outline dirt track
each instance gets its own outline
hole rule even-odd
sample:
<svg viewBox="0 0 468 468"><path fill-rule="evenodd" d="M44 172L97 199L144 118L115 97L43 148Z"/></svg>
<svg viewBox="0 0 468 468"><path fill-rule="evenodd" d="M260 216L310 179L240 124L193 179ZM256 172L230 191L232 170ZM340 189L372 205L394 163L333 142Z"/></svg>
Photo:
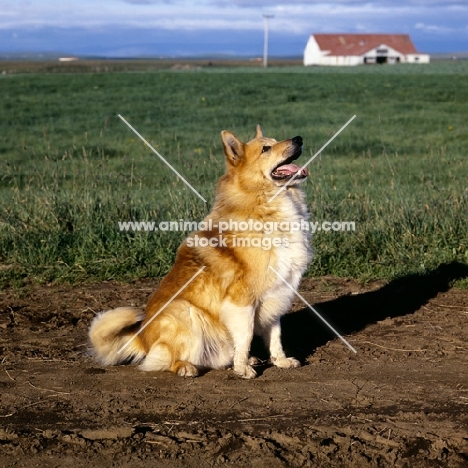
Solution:
<svg viewBox="0 0 468 468"><path fill-rule="evenodd" d="M238 379L229 370L209 372L196 379L183 379L168 373L142 373L134 367L101 368L87 355L87 328L96 311L122 305L143 306L156 283L148 281L127 285L104 283L71 288L65 286L33 287L24 292L5 291L0 293L0 390L0 466L15 467L202 467L221 466L250 467L468 467L468 291L448 288L450 280L468 276L468 267L451 263L424 277L409 276L385 285L378 283L362 286L354 282L330 278L303 281L300 292L358 349L356 355L330 334L299 300L283 322L283 341L288 354L303 360L301 369L281 370L265 364L256 369L260 376L252 382ZM262 343L254 342L252 354L265 358Z"/></svg>

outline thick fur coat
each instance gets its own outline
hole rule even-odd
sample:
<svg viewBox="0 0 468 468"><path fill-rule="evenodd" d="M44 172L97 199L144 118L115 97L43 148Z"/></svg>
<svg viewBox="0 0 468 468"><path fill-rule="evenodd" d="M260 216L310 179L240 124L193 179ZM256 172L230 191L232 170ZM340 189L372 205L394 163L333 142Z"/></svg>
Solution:
<svg viewBox="0 0 468 468"><path fill-rule="evenodd" d="M105 365L135 362L145 371L170 370L182 376L196 376L201 369L219 369L231 366L236 374L248 379L256 376L249 353L254 333L263 337L274 365L283 368L297 367L301 364L293 357L286 357L282 347L280 318L290 310L294 292L283 282L283 278L295 290L311 257L309 232L305 230L290 230L290 224L307 220L308 214L300 184L307 178L307 170L291 163L301 155L302 138L298 137L278 142L271 138L266 138L258 125L255 138L245 144L229 131L221 132L226 158L226 173L219 180L213 210L204 220L207 228L191 234L180 246L175 263L147 304L146 311L124 307L101 313L92 322L89 333L97 358ZM287 183L288 187L277 194L278 190Z"/></svg>

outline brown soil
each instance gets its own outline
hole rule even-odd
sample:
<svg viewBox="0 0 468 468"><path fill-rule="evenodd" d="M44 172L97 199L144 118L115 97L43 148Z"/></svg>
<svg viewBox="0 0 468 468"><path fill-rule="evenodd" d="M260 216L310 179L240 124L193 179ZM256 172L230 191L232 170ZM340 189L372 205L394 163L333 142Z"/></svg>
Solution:
<svg viewBox="0 0 468 468"><path fill-rule="evenodd" d="M254 467L467 467L468 459L468 291L449 288L452 279L468 277L467 266L450 263L423 277L410 276L392 282L361 285L345 279L304 280L300 292L339 330L358 351L355 355L298 301L283 321L283 342L288 353L302 360L303 368L283 370L272 367L266 362L257 368L259 377L249 382L235 377L231 371L211 371L196 379L184 379L168 373L145 373L128 366L101 368L89 355L86 330L94 314L103 309L124 305L144 305L156 282L144 281L129 284L105 283L72 287L54 285L0 293L0 466L17 467L204 467L221 466ZM265 358L263 346L255 340L252 354Z"/></svg>

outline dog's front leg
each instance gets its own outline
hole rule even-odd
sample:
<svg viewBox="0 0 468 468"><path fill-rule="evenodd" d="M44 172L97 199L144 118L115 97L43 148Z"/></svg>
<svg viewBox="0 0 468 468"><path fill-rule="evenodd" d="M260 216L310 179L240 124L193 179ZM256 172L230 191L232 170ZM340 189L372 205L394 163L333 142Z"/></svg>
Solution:
<svg viewBox="0 0 468 468"><path fill-rule="evenodd" d="M273 323L264 329L262 333L265 343L269 347L271 362L276 366L282 368L300 367L300 363L296 358L286 357L283 349L281 339L281 327L280 318L278 317Z"/></svg>
<svg viewBox="0 0 468 468"><path fill-rule="evenodd" d="M263 300L257 314L255 332L263 337L265 344L269 350L271 362L277 367L284 368L300 367L300 363L297 359L290 357L286 357L282 346L281 337L281 324L280 319L284 312L289 310L292 300L292 295L290 291L285 289L279 289L278 293Z"/></svg>
<svg viewBox="0 0 468 468"><path fill-rule="evenodd" d="M249 352L253 336L255 309L251 306L239 306L229 301L225 301L222 306L221 316L232 338L234 347L233 366L233 371L238 375L246 379L250 379L256 377L256 372L249 363Z"/></svg>

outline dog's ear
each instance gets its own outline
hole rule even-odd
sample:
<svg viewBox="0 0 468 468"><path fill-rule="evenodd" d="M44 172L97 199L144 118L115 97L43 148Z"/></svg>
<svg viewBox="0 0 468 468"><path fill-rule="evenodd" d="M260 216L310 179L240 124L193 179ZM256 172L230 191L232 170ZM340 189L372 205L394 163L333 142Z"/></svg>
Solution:
<svg viewBox="0 0 468 468"><path fill-rule="evenodd" d="M257 125L256 127L256 131L255 138L262 138L263 136L263 132L260 125Z"/></svg>
<svg viewBox="0 0 468 468"><path fill-rule="evenodd" d="M244 144L232 133L228 131L222 131L221 134L224 147L225 154L227 158L230 163L235 164L243 157L244 153Z"/></svg>

